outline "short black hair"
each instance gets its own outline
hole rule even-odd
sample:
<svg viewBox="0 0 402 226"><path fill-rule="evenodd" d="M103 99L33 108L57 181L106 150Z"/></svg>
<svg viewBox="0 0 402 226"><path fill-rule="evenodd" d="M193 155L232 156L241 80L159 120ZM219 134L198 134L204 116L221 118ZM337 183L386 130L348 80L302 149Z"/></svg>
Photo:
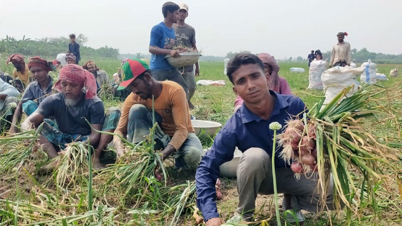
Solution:
<svg viewBox="0 0 402 226"><path fill-rule="evenodd" d="M314 50L311 50L312 53L314 53Z"/></svg>
<svg viewBox="0 0 402 226"><path fill-rule="evenodd" d="M69 35L70 39L72 38L76 38L75 34L71 34Z"/></svg>
<svg viewBox="0 0 402 226"><path fill-rule="evenodd" d="M177 10L179 10L180 7L175 3L171 2L167 2L165 3L164 3L162 7L162 12L165 19L170 11L171 14L172 13Z"/></svg>
<svg viewBox="0 0 402 226"><path fill-rule="evenodd" d="M236 71L243 65L252 64L257 64L264 72L264 67L263 63L259 58L259 57L255 55L250 53L245 52L243 53L239 53L234 56L228 63L227 68L227 75L230 81L234 84L232 76L232 74Z"/></svg>

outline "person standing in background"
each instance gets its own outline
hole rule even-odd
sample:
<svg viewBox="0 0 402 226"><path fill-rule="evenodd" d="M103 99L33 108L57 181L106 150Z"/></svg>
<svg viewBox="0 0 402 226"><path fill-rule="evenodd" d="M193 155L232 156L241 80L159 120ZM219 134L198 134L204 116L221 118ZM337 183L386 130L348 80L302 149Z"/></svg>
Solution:
<svg viewBox="0 0 402 226"><path fill-rule="evenodd" d="M330 67L340 66L341 67L345 67L346 65L350 66L351 60L352 59L351 54L351 47L349 43L344 41L345 36L349 35L348 34L347 32L339 32L337 35L338 41L339 42L335 45L333 47L331 56Z"/></svg>
<svg viewBox="0 0 402 226"><path fill-rule="evenodd" d="M309 60L308 67L309 65L309 68L311 63L315 58L314 50L311 50L311 52L308 56L308 62Z"/></svg>
<svg viewBox="0 0 402 226"><path fill-rule="evenodd" d="M76 58L76 64L78 64L81 58L80 55L80 45L75 41L76 37L75 34L72 34L68 37L70 37L71 43L69 43L69 53L75 54L74 55Z"/></svg>
<svg viewBox="0 0 402 226"><path fill-rule="evenodd" d="M191 26L185 23L185 20L188 16L188 6L185 4L179 4L180 9L179 10L179 18L176 24L173 24L173 28L175 29L176 39L176 45L184 47L191 49L197 50L196 44L195 33L195 29ZM194 107L190 100L194 95L196 88L196 84L195 77L199 75L199 66L198 61L195 65L195 71L194 69L194 65L190 65L179 69L182 74L185 81L187 85L189 90L189 94L188 99L190 109L193 109Z"/></svg>
<svg viewBox="0 0 402 226"><path fill-rule="evenodd" d="M151 54L150 69L154 78L159 81L163 81L168 80L173 81L181 85L185 92L188 100L188 88L186 83L183 77L178 70L178 69L169 64L165 56L169 55L172 57L180 57L179 51L172 49L175 45L175 31L172 25L177 22L179 15L179 6L172 2L165 2L162 8L162 12L164 17L164 21L154 26L151 31L149 50Z"/></svg>

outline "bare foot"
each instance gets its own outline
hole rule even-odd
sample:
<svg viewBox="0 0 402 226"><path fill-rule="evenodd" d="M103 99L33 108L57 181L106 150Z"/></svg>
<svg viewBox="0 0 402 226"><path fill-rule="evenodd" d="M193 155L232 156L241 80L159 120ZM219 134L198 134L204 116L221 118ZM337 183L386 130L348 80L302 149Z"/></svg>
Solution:
<svg viewBox="0 0 402 226"><path fill-rule="evenodd" d="M52 161L48 164L42 167L38 170L38 174L43 175L45 175L53 172L60 164L60 158L52 160Z"/></svg>
<svg viewBox="0 0 402 226"><path fill-rule="evenodd" d="M93 169L97 171L101 170L105 168L105 166L100 162L99 157L97 157L94 155L93 154L92 161L93 165Z"/></svg>

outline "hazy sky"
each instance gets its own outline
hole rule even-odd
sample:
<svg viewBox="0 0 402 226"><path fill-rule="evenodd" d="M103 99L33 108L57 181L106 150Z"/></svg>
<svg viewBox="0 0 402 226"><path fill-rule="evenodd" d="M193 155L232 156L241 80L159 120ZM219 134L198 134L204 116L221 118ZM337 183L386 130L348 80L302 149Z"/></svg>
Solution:
<svg viewBox="0 0 402 226"><path fill-rule="evenodd" d="M402 0L339 0L335 1L321 0L248 0L239 1L235 0L185 0L189 7L189 16L186 22L196 29L197 46L202 50L204 55L224 56L230 51L248 50L252 52L267 52L278 58L303 56L305 58L311 49L330 50L336 42L336 33L340 31L346 31L350 34L345 40L351 43L352 48L360 49L364 47L371 51L396 54L402 53ZM66 36L71 33L82 33L90 39L86 45L97 48L107 45L119 49L121 53L148 53L150 31L152 27L163 20L161 8L165 1L157 0L41 0L0 0L0 37L3 38L7 35L20 39L25 35L30 38L36 38Z"/></svg>

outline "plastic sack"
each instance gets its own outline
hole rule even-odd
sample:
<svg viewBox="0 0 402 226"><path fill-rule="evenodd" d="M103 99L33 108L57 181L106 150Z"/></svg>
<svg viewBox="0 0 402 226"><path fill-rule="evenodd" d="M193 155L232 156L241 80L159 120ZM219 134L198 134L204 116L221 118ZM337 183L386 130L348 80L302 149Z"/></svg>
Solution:
<svg viewBox="0 0 402 226"><path fill-rule="evenodd" d="M363 63L360 67L364 70L360 77L360 82L363 83L368 83L372 84L376 83L377 76L376 65L375 63L372 63L369 59L368 62Z"/></svg>
<svg viewBox="0 0 402 226"><path fill-rule="evenodd" d="M305 69L304 68L292 67L291 69L290 67L290 72L301 73L305 72Z"/></svg>
<svg viewBox="0 0 402 226"><path fill-rule="evenodd" d="M342 67L337 66L327 70L322 74L321 78L325 92L325 98L324 105L327 104L335 97L345 88L351 85L355 86L349 91L348 95L352 95L357 91L359 84L355 79L362 73L364 69L360 67L358 68L352 68L348 66Z"/></svg>
<svg viewBox="0 0 402 226"><path fill-rule="evenodd" d="M385 74L377 73L376 72L377 80L382 81L387 81L388 79Z"/></svg>
<svg viewBox="0 0 402 226"><path fill-rule="evenodd" d="M212 85L213 86L225 86L225 81L223 80L216 80L218 81L210 80L200 80L195 84L199 85L203 85L208 86Z"/></svg>
<svg viewBox="0 0 402 226"><path fill-rule="evenodd" d="M309 84L308 89L314 89L321 90L323 89L323 85L321 80L321 76L324 71L326 70L326 66L327 62L323 60L315 60L311 62L309 70Z"/></svg>
<svg viewBox="0 0 402 226"><path fill-rule="evenodd" d="M61 53L57 55L56 60L60 62L62 66L68 65L67 64L66 60L65 57L66 59L66 55L65 53Z"/></svg>
<svg viewBox="0 0 402 226"><path fill-rule="evenodd" d="M227 65L230 60L231 59L226 58L225 60L224 58L224 75L228 74L227 73Z"/></svg>

